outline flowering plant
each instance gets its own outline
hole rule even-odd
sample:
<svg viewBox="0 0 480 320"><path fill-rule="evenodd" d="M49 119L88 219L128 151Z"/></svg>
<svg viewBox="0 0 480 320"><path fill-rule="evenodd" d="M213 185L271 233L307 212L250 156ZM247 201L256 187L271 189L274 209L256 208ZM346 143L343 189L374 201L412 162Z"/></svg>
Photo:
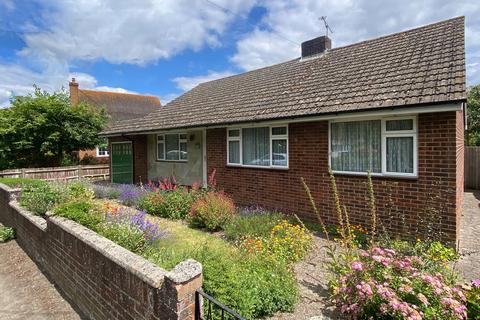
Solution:
<svg viewBox="0 0 480 320"><path fill-rule="evenodd" d="M431 274L422 270L425 263L422 258L414 256L400 256L394 250L377 247L373 247L368 251L360 251L359 257L348 266L348 271L338 278L333 295L333 301L343 314L355 319L366 319L370 317L389 319L465 319L467 314L465 305L466 299L460 288L446 285L443 276L439 273Z"/></svg>
<svg viewBox="0 0 480 320"><path fill-rule="evenodd" d="M222 192L216 192L210 191L203 196L195 200L187 217L188 222L194 227L205 228L211 231L215 231L224 228L227 223L232 219L235 214L235 206L232 199Z"/></svg>
<svg viewBox="0 0 480 320"><path fill-rule="evenodd" d="M480 279L476 279L471 281L471 286L470 286L466 288L467 308L468 319L480 319Z"/></svg>
<svg viewBox="0 0 480 320"><path fill-rule="evenodd" d="M243 239L240 243L240 247L247 253L257 253L269 255L288 263L293 263L301 260L307 254L312 242L312 236L304 226L292 224L285 220L283 220L273 227L268 237L248 236Z"/></svg>
<svg viewBox="0 0 480 320"><path fill-rule="evenodd" d="M118 198L118 199L122 204L133 207L137 205L140 199L146 192L145 190L134 185L131 185L125 184L120 186L121 193L120 194Z"/></svg>

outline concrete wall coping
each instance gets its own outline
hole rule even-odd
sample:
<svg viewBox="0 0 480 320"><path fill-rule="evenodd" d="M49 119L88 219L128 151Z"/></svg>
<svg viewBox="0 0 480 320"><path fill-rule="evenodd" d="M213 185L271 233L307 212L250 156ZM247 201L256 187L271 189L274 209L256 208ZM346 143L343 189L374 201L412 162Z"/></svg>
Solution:
<svg viewBox="0 0 480 320"><path fill-rule="evenodd" d="M9 203L12 208L15 209L16 212L20 214L25 218L30 221L37 227L46 233L47 229L47 222L43 217L36 215L33 213L20 206L20 204L15 200L14 200Z"/></svg>
<svg viewBox="0 0 480 320"><path fill-rule="evenodd" d="M10 193L19 192L21 191L21 188L12 188L9 186L5 184L1 183L0 184L0 188Z"/></svg>

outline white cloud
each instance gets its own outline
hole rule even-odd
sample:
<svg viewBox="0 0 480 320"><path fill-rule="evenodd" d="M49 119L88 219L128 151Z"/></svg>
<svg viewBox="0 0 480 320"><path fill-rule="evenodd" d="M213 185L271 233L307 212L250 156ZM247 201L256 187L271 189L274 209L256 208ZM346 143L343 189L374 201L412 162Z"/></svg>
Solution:
<svg viewBox="0 0 480 320"><path fill-rule="evenodd" d="M26 48L21 53L28 56L37 55L48 57L52 56L64 60L89 60L104 59L111 63L122 63L143 64L163 58L168 58L186 49L198 50L207 45L214 47L219 45L218 35L224 32L228 24L235 19L235 15L230 13L241 14L248 12L253 4L253 0L216 0L214 1L231 12L227 12L203 0L190 1L186 0L140 0L133 3L127 0L82 1L78 0L53 0L43 14L43 19L47 21L50 29L25 35Z"/></svg>
<svg viewBox="0 0 480 320"><path fill-rule="evenodd" d="M13 1L11 0L4 0L0 1L0 7L4 7L7 11L13 11L15 9L15 5Z"/></svg>
<svg viewBox="0 0 480 320"><path fill-rule="evenodd" d="M208 75L204 75L189 77L178 77L171 80L176 84L177 88L181 89L183 91L187 91L192 89L196 86L201 83L210 81L229 76L234 75L234 73L229 71L216 72L214 71L208 71Z"/></svg>
<svg viewBox="0 0 480 320"><path fill-rule="evenodd" d="M325 15L335 34L331 35L333 47L337 47L388 34L461 15L466 15L466 39L467 61L471 63L480 62L480 57L469 57L480 50L480 16L480 7L477 0L469 0L451 1L447 0L405 1L361 0L357 1L349 0L332 1L328 0L289 0L269 1L263 0L262 5L268 10L260 26L237 42L237 52L230 58L238 67L244 70L254 69L299 57L300 53L300 43L325 33L323 23L317 19ZM480 83L480 73L467 70L469 83ZM282 38L290 39L296 44Z"/></svg>

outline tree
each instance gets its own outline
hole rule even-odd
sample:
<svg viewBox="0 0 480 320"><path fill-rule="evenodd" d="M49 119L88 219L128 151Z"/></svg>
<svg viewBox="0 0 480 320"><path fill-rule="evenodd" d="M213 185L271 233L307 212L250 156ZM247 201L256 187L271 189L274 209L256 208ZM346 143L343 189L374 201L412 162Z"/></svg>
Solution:
<svg viewBox="0 0 480 320"><path fill-rule="evenodd" d="M465 141L466 145L475 146L480 146L480 84L472 87L468 88L467 107L467 114L468 124L467 129L465 133Z"/></svg>
<svg viewBox="0 0 480 320"><path fill-rule="evenodd" d="M98 109L90 105L83 103L71 107L68 95L65 91L49 93L35 86L35 92L26 96L18 96L13 99L10 108L0 110L0 169L17 167L58 166L66 155L78 150L94 148L102 140L98 136L99 132L103 129L107 121L107 115L103 109Z"/></svg>

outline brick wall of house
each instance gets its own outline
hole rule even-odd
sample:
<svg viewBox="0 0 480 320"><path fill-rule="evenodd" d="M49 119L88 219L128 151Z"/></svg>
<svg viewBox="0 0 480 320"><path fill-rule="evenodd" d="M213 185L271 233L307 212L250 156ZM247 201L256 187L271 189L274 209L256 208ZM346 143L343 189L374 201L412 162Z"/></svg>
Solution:
<svg viewBox="0 0 480 320"><path fill-rule="evenodd" d="M96 149L91 149L89 150L80 150L78 154L80 160L85 160L85 158L94 158L96 163L102 164L106 164L109 163L109 157L97 157L97 154Z"/></svg>
<svg viewBox="0 0 480 320"><path fill-rule="evenodd" d="M465 154L464 145L464 132L465 126L464 119L464 115L462 111L458 111L456 114L456 143L457 183L456 195L457 201L457 235L459 234L460 228L460 221L462 205L464 189L464 168L465 162L464 158Z"/></svg>
<svg viewBox="0 0 480 320"><path fill-rule="evenodd" d="M146 182L148 178L147 171L148 166L147 147L147 135L136 135L132 136L114 137L108 139L109 141L109 149L111 153L111 143L114 142L128 141L132 141L133 150L134 156L133 163L134 179L134 183ZM111 161L110 163L110 171L111 169Z"/></svg>
<svg viewBox="0 0 480 320"><path fill-rule="evenodd" d="M173 270L168 272L72 221L57 217L42 218L21 208L14 199L12 190L0 183L0 222L8 226L14 227L16 231L16 240L25 252L39 265L41 269L74 307L85 319L160 320L194 320L195 291L202 286L201 264L192 260L187 260L177 265Z"/></svg>
<svg viewBox="0 0 480 320"><path fill-rule="evenodd" d="M411 236L424 235L431 223L434 230L443 232L443 239L452 242L456 240L461 190L461 168L462 159L455 151L461 152L458 114L454 112L445 112L418 115L418 178L397 178L373 177L373 183L381 226L396 234L405 235L409 232ZM289 170L246 168L226 166L226 128L207 129L207 164L209 173L216 168L218 185L231 195L239 205L259 205L292 213L296 213L305 220L316 221L300 181L301 176L305 178L317 203L319 209L327 224L336 224L336 218L328 174L328 121L293 123L289 125ZM350 214L351 223L369 226L370 222L366 177L336 174L336 180L342 204L346 206Z"/></svg>

